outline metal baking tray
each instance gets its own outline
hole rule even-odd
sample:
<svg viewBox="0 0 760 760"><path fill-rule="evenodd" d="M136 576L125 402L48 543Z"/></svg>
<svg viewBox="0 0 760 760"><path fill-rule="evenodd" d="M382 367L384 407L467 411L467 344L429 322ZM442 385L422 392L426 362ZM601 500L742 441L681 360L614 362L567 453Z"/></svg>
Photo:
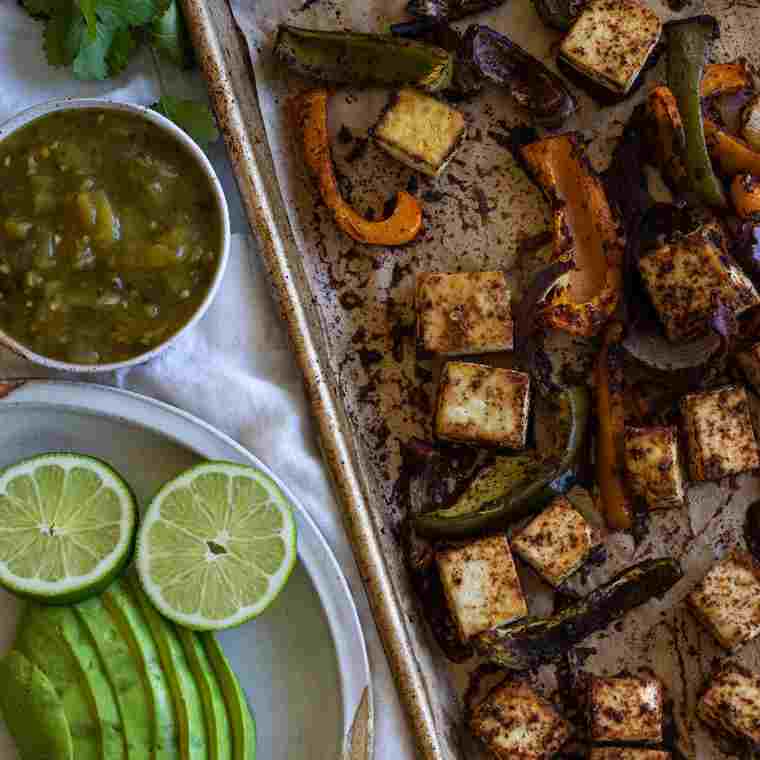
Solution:
<svg viewBox="0 0 760 760"><path fill-rule="evenodd" d="M226 0L183 0L188 24L238 182L250 224L256 235L304 378L323 449L344 513L347 530L394 676L422 756L427 760L452 760L480 756L464 730L459 696L466 677L461 668L452 668L432 641L409 584L396 536L399 514L395 488L400 462L399 443L429 430L434 383L415 369L411 298L415 270L507 269L520 287L520 241L546 226L546 204L491 136L517 120L498 92L464 108L470 121L471 160L456 162L442 186L419 186L427 214L422 242L398 251L371 252L335 236L329 216L319 207L313 182L304 174L300 217L287 202L278 176L283 154L273 155L249 51ZM659 545L640 550L637 560L656 548L686 557L687 578L663 604L656 604L619 632L594 637L598 667L634 666L622 656L634 651L666 672L679 706L676 721L695 738L685 750L686 757L722 758L693 722L695 693L718 650L681 611L680 600L726 545L738 539L742 507L760 493L756 479L746 477L733 490L710 485L691 493L689 509L659 518ZM711 12L722 22L723 35L714 52L718 61L743 56L760 63L755 39L760 38L760 7L755 0L709 0L702 8L692 3L681 15ZM581 113L570 126L596 136L590 147L592 160L601 167L637 98L613 109L600 109L581 93ZM530 36L540 25L528 0L509 0L502 20L516 41L549 61L556 35ZM409 171L381 158L370 177L381 189L359 186L354 197L370 197L381 210L382 199L411 180ZM362 0L303 2L304 27L350 6L361 13ZM344 162L351 146L335 147L338 162ZM664 19L674 15L666 6L653 3ZM622 541L619 552L630 560L633 550ZM757 651L745 655L744 662L757 665ZM400 0L387 3L399 19ZM356 162L372 163L374 153Z"/></svg>

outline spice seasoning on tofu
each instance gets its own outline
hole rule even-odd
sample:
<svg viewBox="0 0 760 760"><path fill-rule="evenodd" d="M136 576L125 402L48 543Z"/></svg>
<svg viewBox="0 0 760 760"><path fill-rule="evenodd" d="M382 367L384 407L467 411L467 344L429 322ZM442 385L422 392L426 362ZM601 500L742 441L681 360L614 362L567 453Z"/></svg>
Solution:
<svg viewBox="0 0 760 760"><path fill-rule="evenodd" d="M660 427L642 428L626 427L624 437L627 481L633 491L645 501L650 509L666 509L681 506L684 501L684 486L678 446L678 433L676 427Z"/></svg>
<svg viewBox="0 0 760 760"><path fill-rule="evenodd" d="M609 678L595 677L591 679L589 702L589 717L591 737L594 741L609 742L661 742L663 734L663 687L656 678L621 677Z"/></svg>
<svg viewBox="0 0 760 760"><path fill-rule="evenodd" d="M188 322L205 298L219 264L221 240L220 214L207 178L178 143L150 122L130 114L94 109L61 110L35 120L0 142L0 151L6 160L0 162L0 328L38 355L79 364L117 363L144 353L167 340Z"/></svg>
<svg viewBox="0 0 760 760"><path fill-rule="evenodd" d="M712 680L698 703L697 714L706 724L720 732L749 743L753 747L760 747L760 677L736 663L727 663Z"/></svg>
<svg viewBox="0 0 760 760"><path fill-rule="evenodd" d="M713 480L755 469L760 465L760 457L750 414L746 390L739 386L726 386L718 390L688 395L680 402L688 441L689 468L693 478L698 481Z"/></svg>
<svg viewBox="0 0 760 760"><path fill-rule="evenodd" d="M692 612L705 626L725 649L733 650L755 638L760 632L760 568L751 555L745 552L736 551L714 565L700 583L687 597L687 605Z"/></svg>
<svg viewBox="0 0 760 760"><path fill-rule="evenodd" d="M610 747L596 747L591 750L589 760L671 760L671 752L653 749L639 748Z"/></svg>
<svg viewBox="0 0 760 760"><path fill-rule="evenodd" d="M488 272L446 273L423 273L417 276L415 307L417 318L417 339L419 351L447 356L459 356L512 350L514 330L511 314L511 295L503 272Z"/></svg>

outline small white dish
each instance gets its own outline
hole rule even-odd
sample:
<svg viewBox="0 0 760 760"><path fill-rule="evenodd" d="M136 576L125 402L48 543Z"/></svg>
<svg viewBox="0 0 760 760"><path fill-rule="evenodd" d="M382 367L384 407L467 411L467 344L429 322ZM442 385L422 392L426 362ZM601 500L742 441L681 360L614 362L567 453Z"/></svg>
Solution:
<svg viewBox="0 0 760 760"><path fill-rule="evenodd" d="M118 362L93 364L80 364L62 361L38 354L0 329L0 343L28 360L51 369L82 373L106 372L142 364L152 359L162 352L202 318L219 290L229 256L230 234L229 208L220 182L205 153L192 138L173 122L154 110L136 104L96 98L65 98L45 102L25 109L0 125L0 142L37 119L59 111L87 109L95 109L129 113L151 123L178 143L201 170L207 179L215 200L220 223L219 257L213 279L203 301L187 323L163 342L151 349L126 360Z"/></svg>
<svg viewBox="0 0 760 760"><path fill-rule="evenodd" d="M49 450L66 450L95 455L113 464L134 489L141 507L145 507L162 483L203 459L224 460L256 466L273 478L296 506L299 562L283 592L266 612L238 628L220 633L219 638L256 715L259 758L270 760L371 760L373 752L373 701L369 663L361 625L347 582L336 558L314 522L276 475L239 444L193 416L138 394L91 384L37 380L0 382L0 469L23 458ZM20 601L0 589L0 658L13 643ZM16 760L14 745L0 718L0 760Z"/></svg>

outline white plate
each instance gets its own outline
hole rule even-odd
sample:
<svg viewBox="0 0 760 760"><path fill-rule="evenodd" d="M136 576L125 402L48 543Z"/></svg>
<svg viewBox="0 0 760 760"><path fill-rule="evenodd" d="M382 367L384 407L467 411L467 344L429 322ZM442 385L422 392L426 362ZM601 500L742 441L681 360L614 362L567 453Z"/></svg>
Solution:
<svg viewBox="0 0 760 760"><path fill-rule="evenodd" d="M279 599L260 617L235 630L223 632L219 637L255 712L258 731L258 759L263 760L370 760L372 754L373 710L368 659L358 615L340 566L314 523L283 484L259 460L224 434L186 413L134 393L88 384L36 380L0 383L0 468L36 453L54 450L76 451L105 459L127 478L143 507L163 482L203 459L227 460L257 466L275 479L296 506L299 563ZM0 590L0 653L12 644L19 605L16 599ZM0 727L0 760L16 758L9 735Z"/></svg>

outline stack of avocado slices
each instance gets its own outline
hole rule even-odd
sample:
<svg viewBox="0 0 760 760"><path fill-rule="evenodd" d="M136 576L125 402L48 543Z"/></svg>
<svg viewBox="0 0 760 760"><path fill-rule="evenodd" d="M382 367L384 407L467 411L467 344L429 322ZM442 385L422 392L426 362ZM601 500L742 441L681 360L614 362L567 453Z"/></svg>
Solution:
<svg viewBox="0 0 760 760"><path fill-rule="evenodd" d="M14 647L0 662L0 710L16 742L22 760L255 760L255 724L241 688L215 637L175 626L156 611L130 572L101 594L69 607L27 604Z"/></svg>

